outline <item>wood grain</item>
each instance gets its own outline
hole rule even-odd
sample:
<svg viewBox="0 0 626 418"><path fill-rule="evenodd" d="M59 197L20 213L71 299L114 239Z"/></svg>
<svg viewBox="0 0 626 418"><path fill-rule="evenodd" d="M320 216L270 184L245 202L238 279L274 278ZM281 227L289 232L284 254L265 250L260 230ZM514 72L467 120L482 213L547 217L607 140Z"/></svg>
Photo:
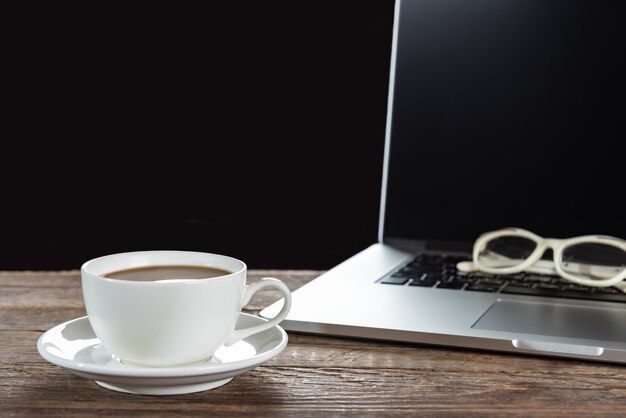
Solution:
<svg viewBox="0 0 626 418"><path fill-rule="evenodd" d="M290 341L285 351L275 358L216 390L186 395L158 397L129 395L107 390L44 361L37 353L36 341L43 331L59 323L85 314L78 271L64 272L0 272L0 416L170 416L369 416L377 417L426 415L475 416L626 416L626 381L623 366L616 365L451 349L447 348L290 334ZM268 276L280 278L294 290L318 275L316 271L251 271L249 281ZM253 313L280 296L275 292L264 292L253 299L247 309Z"/></svg>

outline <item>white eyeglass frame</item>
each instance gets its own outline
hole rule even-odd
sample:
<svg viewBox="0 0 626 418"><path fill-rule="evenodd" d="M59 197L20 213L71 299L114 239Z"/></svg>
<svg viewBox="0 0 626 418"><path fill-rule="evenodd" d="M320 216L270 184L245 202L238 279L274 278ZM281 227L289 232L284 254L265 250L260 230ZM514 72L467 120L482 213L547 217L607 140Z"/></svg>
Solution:
<svg viewBox="0 0 626 418"><path fill-rule="evenodd" d="M479 271L494 274L513 274L527 271L548 274L556 274L572 282L582 285L594 287L606 287L619 285L626 277L626 267L616 275L612 275L606 279L592 279L582 278L564 271L562 265L563 250L570 246L583 243L600 244L616 247L626 252L626 241L615 237L598 235L589 235L563 239L543 238L529 231L519 228L504 228L504 229L483 233L475 242L472 255L473 262L461 262L457 264L457 270L465 272ZM531 255L519 264L509 267L491 267L482 265L479 261L480 252L485 248L487 242L503 236L522 237L534 241L537 245ZM540 259L547 249L553 249L553 263ZM619 288L626 292L626 284L621 284ZM580 274L586 274L582 270Z"/></svg>

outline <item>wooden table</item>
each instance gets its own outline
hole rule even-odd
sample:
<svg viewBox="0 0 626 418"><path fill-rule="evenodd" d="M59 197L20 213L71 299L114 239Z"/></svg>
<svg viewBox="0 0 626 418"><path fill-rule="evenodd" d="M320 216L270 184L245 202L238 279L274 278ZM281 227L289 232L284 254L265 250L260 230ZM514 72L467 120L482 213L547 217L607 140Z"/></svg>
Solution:
<svg viewBox="0 0 626 418"><path fill-rule="evenodd" d="M157 397L125 394L104 389L42 359L36 350L36 342L41 333L55 325L85 314L78 271L58 272L0 272L0 416L190 416L194 415L296 417L349 415L381 417L415 415L562 415L626 416L626 367L616 365L451 349L437 347L377 342L291 334L288 346L279 356L215 390L186 395ZM269 275L283 279L293 290L320 274L315 271L257 271L251 271L249 281ZM247 309L255 313L278 295L269 291L252 299Z"/></svg>

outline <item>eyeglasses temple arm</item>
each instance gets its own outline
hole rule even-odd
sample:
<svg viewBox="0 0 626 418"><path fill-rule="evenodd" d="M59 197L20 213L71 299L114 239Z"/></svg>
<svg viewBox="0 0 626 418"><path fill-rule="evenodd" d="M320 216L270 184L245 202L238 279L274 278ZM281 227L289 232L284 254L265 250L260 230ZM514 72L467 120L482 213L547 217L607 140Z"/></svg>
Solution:
<svg viewBox="0 0 626 418"><path fill-rule="evenodd" d="M542 262L540 262L524 270L524 271L545 274L557 274L554 268L552 263L548 261L544 264L538 264ZM467 273L471 272L480 271L481 269L477 268L474 262L470 261L463 261L456 264L456 266L458 271Z"/></svg>
<svg viewBox="0 0 626 418"><path fill-rule="evenodd" d="M463 272L472 272L477 271L477 269L475 265L472 261L464 261L457 263L456 267L458 271Z"/></svg>

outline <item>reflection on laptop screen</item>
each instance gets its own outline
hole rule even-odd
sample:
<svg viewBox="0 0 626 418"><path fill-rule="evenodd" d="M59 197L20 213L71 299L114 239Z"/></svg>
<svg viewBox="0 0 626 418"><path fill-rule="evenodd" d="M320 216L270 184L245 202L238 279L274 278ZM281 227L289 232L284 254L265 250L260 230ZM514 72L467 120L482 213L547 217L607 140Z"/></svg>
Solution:
<svg viewBox="0 0 626 418"><path fill-rule="evenodd" d="M526 228L542 236L563 237L587 234L606 234L626 238L626 224L621 201L625 190L624 155L616 148L626 139L626 47L625 43L626 25L620 20L626 3L619 1L524 0L403 0L399 25L396 70L393 88L393 107L384 228L385 238L462 241L470 243L482 232L509 226Z"/></svg>

